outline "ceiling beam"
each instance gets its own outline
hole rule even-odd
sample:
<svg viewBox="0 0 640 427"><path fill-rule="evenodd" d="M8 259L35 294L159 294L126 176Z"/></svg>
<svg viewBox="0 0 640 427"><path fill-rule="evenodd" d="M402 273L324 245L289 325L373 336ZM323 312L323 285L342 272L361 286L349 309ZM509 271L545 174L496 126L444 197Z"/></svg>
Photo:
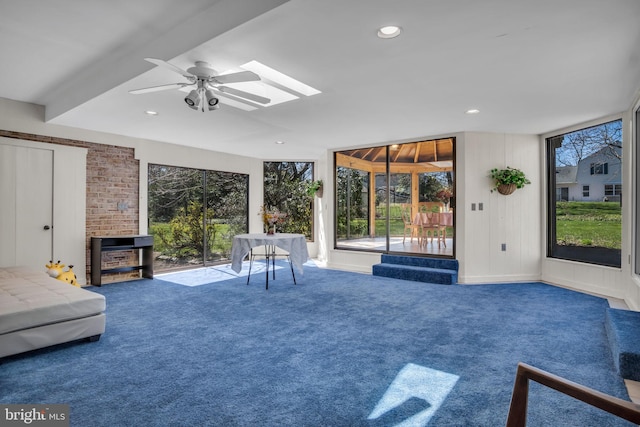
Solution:
<svg viewBox="0 0 640 427"><path fill-rule="evenodd" d="M90 66L71 75L66 84L61 85L47 95L42 102L45 106L45 121L49 122L77 107L151 69L152 65L142 59L146 57L153 57L165 60L169 60L259 16L289 1L289 0L221 0L212 3L210 7L159 36L155 35L150 41L140 41L132 39L124 52L120 50L104 57Z"/></svg>

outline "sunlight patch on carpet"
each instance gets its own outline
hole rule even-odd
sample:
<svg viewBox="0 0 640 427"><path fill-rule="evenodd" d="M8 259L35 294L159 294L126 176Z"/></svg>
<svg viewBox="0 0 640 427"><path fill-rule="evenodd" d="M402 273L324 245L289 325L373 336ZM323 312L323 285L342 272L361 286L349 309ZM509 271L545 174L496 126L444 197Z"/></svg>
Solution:
<svg viewBox="0 0 640 427"><path fill-rule="evenodd" d="M156 274L155 277L162 280L186 286L197 286L219 282L241 277L246 277L249 272L249 263L245 262L240 273L233 271L230 264L198 268L194 269L162 274ZM252 267L251 271L252 275L261 273L265 274L265 267L264 263L255 262ZM276 272L284 267L276 265Z"/></svg>
<svg viewBox="0 0 640 427"><path fill-rule="evenodd" d="M153 276L161 280L191 287L214 283L247 276L249 272L249 261L244 261L240 273L237 273L231 269L231 264L226 264L197 268L175 272L156 274ZM264 276L266 267L264 261L254 261L251 270L251 276L260 275ZM277 260L275 264L275 272L285 269L290 270L288 262L284 260ZM305 268L310 267L316 267L316 265L311 259L304 264Z"/></svg>
<svg viewBox="0 0 640 427"><path fill-rule="evenodd" d="M453 388L460 376L409 363L400 370L381 399L368 417L369 421L377 419L409 402L421 400L422 405L416 413L403 421L395 425L395 427L424 427L439 408Z"/></svg>

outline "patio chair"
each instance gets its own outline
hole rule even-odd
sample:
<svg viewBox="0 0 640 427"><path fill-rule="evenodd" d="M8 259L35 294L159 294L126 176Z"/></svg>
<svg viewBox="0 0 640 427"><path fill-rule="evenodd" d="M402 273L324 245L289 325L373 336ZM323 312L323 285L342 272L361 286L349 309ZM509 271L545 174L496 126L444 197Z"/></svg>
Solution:
<svg viewBox="0 0 640 427"><path fill-rule="evenodd" d="M430 236L430 242L433 243L433 239L435 236L440 246L440 229L440 213L434 212L420 212L421 220L421 232L422 246L426 245L427 240Z"/></svg>
<svg viewBox="0 0 640 427"><path fill-rule="evenodd" d="M446 248L447 227L453 227L453 212L444 212L439 214L439 223L438 244L439 248L441 240L445 248Z"/></svg>
<svg viewBox="0 0 640 427"><path fill-rule="evenodd" d="M405 243L407 230L411 231L410 232L410 241L412 244L414 235L415 234L418 239L418 243L420 244L421 230L421 226L419 222L415 222L412 218L411 213L411 205L403 204L401 207L401 211L402 219L404 224L403 239L403 244Z"/></svg>
<svg viewBox="0 0 640 427"><path fill-rule="evenodd" d="M269 286L269 270L271 267L272 273L272 279L275 280L275 265L276 257L283 257L287 259L290 267L294 283L294 285L297 284L290 255L288 252L273 245L266 245L262 246L258 246L251 249L249 255L249 271L247 277L247 286L249 283L253 264L255 257L265 257L266 280L265 283L267 291Z"/></svg>

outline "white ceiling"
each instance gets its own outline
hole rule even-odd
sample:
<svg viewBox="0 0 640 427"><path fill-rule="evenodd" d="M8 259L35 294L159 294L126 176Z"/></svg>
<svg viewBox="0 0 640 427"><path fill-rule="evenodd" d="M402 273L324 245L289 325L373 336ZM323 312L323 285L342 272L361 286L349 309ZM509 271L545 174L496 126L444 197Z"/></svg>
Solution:
<svg viewBox="0 0 640 427"><path fill-rule="evenodd" d="M46 106L46 121L56 124L247 155L263 159L310 160L318 158L327 149L411 140L463 131L480 131L539 134L627 110L640 86L640 0L619 0L211 0L0 0L0 97ZM162 58L186 70L196 61L207 61L220 72L256 60L320 90L321 94L249 112L223 105L218 111L191 111L183 101L185 93L175 90L138 95L128 94L131 89L184 81L177 73L148 64L143 57ZM377 28L392 23L404 28L398 39L377 39ZM160 112L155 118L143 114L146 109ZM465 115L469 108L478 108L481 114Z"/></svg>

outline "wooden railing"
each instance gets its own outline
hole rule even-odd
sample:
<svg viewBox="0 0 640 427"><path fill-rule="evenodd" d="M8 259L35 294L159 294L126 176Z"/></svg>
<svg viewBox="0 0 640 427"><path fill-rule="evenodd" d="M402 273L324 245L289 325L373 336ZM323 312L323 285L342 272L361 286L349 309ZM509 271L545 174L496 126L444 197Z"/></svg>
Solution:
<svg viewBox="0 0 640 427"><path fill-rule="evenodd" d="M525 427L526 423L529 379L593 406L636 424L640 424L640 406L628 401L611 396L573 382L523 363L518 363L517 370L506 427Z"/></svg>

